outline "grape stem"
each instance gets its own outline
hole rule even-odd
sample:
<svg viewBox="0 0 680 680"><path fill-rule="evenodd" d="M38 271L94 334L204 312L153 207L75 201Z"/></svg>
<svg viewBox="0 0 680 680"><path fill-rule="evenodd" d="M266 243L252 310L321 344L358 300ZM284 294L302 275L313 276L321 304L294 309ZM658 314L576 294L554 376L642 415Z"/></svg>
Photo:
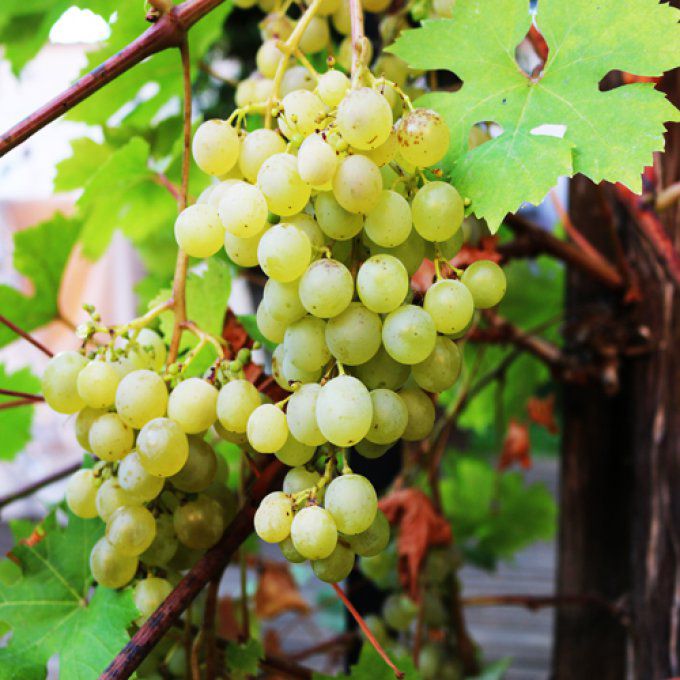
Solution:
<svg viewBox="0 0 680 680"><path fill-rule="evenodd" d="M365 66L366 51L364 45L365 40L363 8L362 9L361 0L349 0L351 32L352 48L352 57L351 72L353 85L357 82L359 77Z"/></svg>
<svg viewBox="0 0 680 680"><path fill-rule="evenodd" d="M212 344L215 348L220 359L226 358L225 347L228 347L228 343L225 339L216 337L202 330L193 321L183 321L181 324L181 328L190 332L199 339L199 343L206 344Z"/></svg>

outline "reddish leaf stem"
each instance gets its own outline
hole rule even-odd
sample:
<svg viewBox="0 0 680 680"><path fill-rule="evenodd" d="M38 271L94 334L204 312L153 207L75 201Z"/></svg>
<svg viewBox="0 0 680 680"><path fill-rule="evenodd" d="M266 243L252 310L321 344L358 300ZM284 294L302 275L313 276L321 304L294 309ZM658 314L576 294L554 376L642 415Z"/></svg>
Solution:
<svg viewBox="0 0 680 680"><path fill-rule="evenodd" d="M52 484L72 474L81 468L81 463L79 462L71 465L37 481L31 483L18 490L11 493L0 498L0 509L16 501L31 495L43 488Z"/></svg>
<svg viewBox="0 0 680 680"><path fill-rule="evenodd" d="M0 395L12 396L31 401L36 402L40 402L44 401L44 397L40 395L31 394L19 391L17 391L0 388Z"/></svg>
<svg viewBox="0 0 680 680"><path fill-rule="evenodd" d="M0 403L0 410L5 410L13 408L31 405L38 403L44 399L27 398L12 401Z"/></svg>
<svg viewBox="0 0 680 680"><path fill-rule="evenodd" d="M28 333L17 326L6 317L0 314L0 323L6 326L33 345L49 357L53 357L54 353Z"/></svg>

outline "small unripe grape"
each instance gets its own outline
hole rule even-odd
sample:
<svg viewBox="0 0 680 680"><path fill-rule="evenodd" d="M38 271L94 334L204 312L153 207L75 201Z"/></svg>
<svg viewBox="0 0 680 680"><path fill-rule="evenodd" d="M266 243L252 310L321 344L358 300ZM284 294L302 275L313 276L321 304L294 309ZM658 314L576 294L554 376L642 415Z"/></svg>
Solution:
<svg viewBox="0 0 680 680"><path fill-rule="evenodd" d="M138 582L134 589L133 596L134 603L140 613L140 617L136 620L138 624L142 623L148 619L169 595L172 591L173 587L171 583L165 579L154 577L148 577Z"/></svg>
<svg viewBox="0 0 680 680"><path fill-rule="evenodd" d="M303 508L296 514L290 527L290 534L294 548L306 559L315 560L326 558L332 553L337 544L337 526L332 516L327 510L315 505Z"/></svg>
<svg viewBox="0 0 680 680"><path fill-rule="evenodd" d="M479 260L471 264L464 272L461 281L469 290L474 301L474 306L479 309L487 309L495 306L501 301L505 294L507 284L505 275L501 267L491 260Z"/></svg>
<svg viewBox="0 0 680 680"><path fill-rule="evenodd" d="M69 480L66 490L66 501L69 508L73 514L80 518L87 519L93 518L97 516L96 499L98 488L97 479L91 469L81 469L74 473Z"/></svg>
<svg viewBox="0 0 680 680"><path fill-rule="evenodd" d="M279 543L289 536L293 519L293 507L291 498L283 492L272 492L262 500L255 514L254 521L255 531L262 540L269 543Z"/></svg>
<svg viewBox="0 0 680 680"><path fill-rule="evenodd" d="M388 545L390 538L390 526L386 517L382 511L378 509L374 520L368 529L360 533L346 537L352 549L361 556L368 557L380 554Z"/></svg>
<svg viewBox="0 0 680 680"><path fill-rule="evenodd" d="M257 253L260 265L267 276L282 282L293 281L302 275L311 261L311 244L305 233L291 224L281 223L270 228L264 235L260 241Z"/></svg>
<svg viewBox="0 0 680 680"><path fill-rule="evenodd" d="M467 287L459 281L453 280L441 280L430 287L425 295L424 308L430 315L440 333L449 334L458 333L468 326L473 315L474 311L473 297Z"/></svg>
<svg viewBox="0 0 680 680"><path fill-rule="evenodd" d="M390 135L393 120L391 108L385 97L378 92L367 87L363 87L358 89L349 91L340 103L337 110L336 121L339 131L348 144L360 150L374 149L382 145Z"/></svg>
<svg viewBox="0 0 680 680"><path fill-rule="evenodd" d="M412 203L413 220L415 229L421 237L429 241L442 242L452 237L462 224L464 215L464 203L456 189L451 185L442 181L433 181L424 185L417 193Z"/></svg>
<svg viewBox="0 0 680 680"><path fill-rule="evenodd" d="M116 411L124 422L135 429L140 429L148 422L165 414L168 400L168 393L164 380L156 373L149 370L138 370L130 373L123 378L118 386L116 394Z"/></svg>
<svg viewBox="0 0 680 680"><path fill-rule="evenodd" d="M417 108L404 115L398 122L396 127L398 143L401 155L409 162L419 167L427 167L435 164L443 158L449 148L450 136L448 127L441 116L433 110Z"/></svg>
<svg viewBox="0 0 680 680"><path fill-rule="evenodd" d="M427 394L420 389L415 387L409 387L403 389L398 393L407 407L408 413L408 423L406 429L402 435L402 438L407 441L418 441L423 439L429 435L434 425L435 417L435 410L433 402Z"/></svg>
<svg viewBox="0 0 680 680"><path fill-rule="evenodd" d="M106 538L102 537L94 546L90 555L90 568L93 577L101 586L109 588L120 588L128 584L136 573L139 559L135 556L127 556L122 554L111 545Z"/></svg>
<svg viewBox="0 0 680 680"><path fill-rule="evenodd" d="M45 369L42 380L42 393L46 401L51 408L59 413L70 414L75 413L87 406L84 400L80 395L77 388L77 379L79 374L89 362L85 357L76 351L65 351L56 355L49 360Z"/></svg>
<svg viewBox="0 0 680 680"><path fill-rule="evenodd" d="M129 350L129 355L138 355L147 363L146 367L158 372L162 370L165 364L167 353L167 348L164 341L159 334L148 328L143 328L136 334L135 341L137 347Z"/></svg>
<svg viewBox="0 0 680 680"><path fill-rule="evenodd" d="M205 495L199 495L197 499L179 507L174 511L173 522L175 531L180 542L190 548L203 550L211 547L218 542L225 528L222 506L215 500Z"/></svg>
<svg viewBox="0 0 680 680"><path fill-rule="evenodd" d="M156 530L155 519L149 510L139 504L134 506L124 506L117 509L107 521L106 534L107 539L112 546L123 555L138 556L150 546L154 539Z"/></svg>
<svg viewBox="0 0 680 680"><path fill-rule="evenodd" d="M290 537L290 536L279 543L279 545L282 554L287 561L293 563L297 564L305 562L306 560L295 548Z"/></svg>
<svg viewBox="0 0 680 680"><path fill-rule="evenodd" d="M430 315L422 308L412 305L404 305L388 315L384 320L382 336L385 348L392 358L401 363L410 365L419 363L427 358L434 348L437 334L435 323Z"/></svg>
<svg viewBox="0 0 680 680"><path fill-rule="evenodd" d="M226 121L216 119L206 121L199 126L193 138L192 147L194 159L201 170L209 175L220 176L225 174L231 170L237 162L240 144L238 132Z"/></svg>
<svg viewBox="0 0 680 680"><path fill-rule="evenodd" d="M345 74L338 70L331 69L320 76L317 85L317 93L322 101L328 106L332 108L336 107L342 101L350 86L349 78Z"/></svg>
<svg viewBox="0 0 680 680"><path fill-rule="evenodd" d="M175 223L175 237L179 247L192 257L201 258L207 258L217 253L222 246L225 231L216 209L208 203L197 203L184 209L179 215Z"/></svg>
<svg viewBox="0 0 680 680"><path fill-rule="evenodd" d="M368 479L360 475L352 473L343 475L333 480L326 489L324 504L326 509L332 516L340 532L349 535L358 534L368 529L374 521L377 510L377 495L373 486Z"/></svg>
<svg viewBox="0 0 680 680"><path fill-rule="evenodd" d="M113 406L117 387L120 380L120 375L112 365L103 361L94 360L88 363L79 373L77 379L77 389L80 396L89 408L101 409Z"/></svg>
<svg viewBox="0 0 680 680"><path fill-rule="evenodd" d="M344 447L351 446L364 438L370 427L372 416L372 406L369 392L359 380L349 375L341 375L327 382L321 389L316 404L316 417L319 428L325 437L333 444Z"/></svg>
<svg viewBox="0 0 680 680"><path fill-rule="evenodd" d="M241 380L228 381L220 390L217 402L217 415L221 424L226 430L239 433L246 431L248 419L254 410L262 404L260 394L253 384L246 380Z"/></svg>
<svg viewBox="0 0 680 680"><path fill-rule="evenodd" d="M311 565L315 575L321 580L328 583L336 583L343 580L348 577L354 566L355 558L355 552L339 542L333 551L328 557L312 561Z"/></svg>
<svg viewBox="0 0 680 680"><path fill-rule="evenodd" d="M382 177L376 164L365 156L356 155L346 157L339 162L338 167L333 179L333 192L336 199L341 206L350 212L365 214L369 213L379 205L382 192Z"/></svg>
<svg viewBox="0 0 680 680"><path fill-rule="evenodd" d="M283 463L292 467L301 466L310 461L314 455L316 447L305 444L299 441L290 433L285 444L275 453L276 457Z"/></svg>
<svg viewBox="0 0 680 680"><path fill-rule="evenodd" d="M273 453L279 450L285 443L288 437L288 429L285 414L277 407L271 404L263 404L254 410L248 419L247 428L248 441L255 450L261 453Z"/></svg>
<svg viewBox="0 0 680 680"><path fill-rule="evenodd" d="M407 595L394 593L388 596L383 605L382 613L383 617L388 625L395 630L400 631L406 631L414 620L418 611L418 606Z"/></svg>
<svg viewBox="0 0 680 680"><path fill-rule="evenodd" d="M177 474L172 476L170 480L174 486L182 491L193 493L203 491L214 482L217 469L217 457L212 447L205 441L198 437L189 437L189 452L187 461L184 466Z"/></svg>
<svg viewBox="0 0 680 680"><path fill-rule="evenodd" d="M142 465L150 474L161 477L169 477L180 471L185 464L188 456L188 439L181 427L175 422L167 418L157 418L146 423L140 432L137 439L137 449Z"/></svg>
<svg viewBox="0 0 680 680"><path fill-rule="evenodd" d="M106 413L93 422L89 432L89 450L100 459L111 462L121 459L132 450L134 442L134 432L116 413Z"/></svg>
<svg viewBox="0 0 680 680"><path fill-rule="evenodd" d="M172 391L169 396L167 409L168 417L177 422L184 431L189 434L195 434L206 431L215 421L217 417L216 409L218 390L207 381L197 377L193 377L180 382Z"/></svg>

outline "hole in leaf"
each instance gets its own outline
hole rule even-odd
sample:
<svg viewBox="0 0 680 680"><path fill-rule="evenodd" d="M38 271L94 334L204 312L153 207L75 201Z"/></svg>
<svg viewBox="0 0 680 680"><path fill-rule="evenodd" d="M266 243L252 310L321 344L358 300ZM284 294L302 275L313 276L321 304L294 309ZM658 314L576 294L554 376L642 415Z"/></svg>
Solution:
<svg viewBox="0 0 680 680"><path fill-rule="evenodd" d="M564 138L567 130L567 126L563 124L554 124L546 123L536 127L531 130L531 135L544 136L548 136L560 138Z"/></svg>
<svg viewBox="0 0 680 680"><path fill-rule="evenodd" d="M528 77L534 79L539 77L547 60L549 51L547 43L533 22L530 28L523 40L519 43L515 49L515 60L520 70Z"/></svg>
<svg viewBox="0 0 680 680"><path fill-rule="evenodd" d="M470 130L468 142L468 149L473 150L503 133L503 128L498 124L492 121L479 121Z"/></svg>

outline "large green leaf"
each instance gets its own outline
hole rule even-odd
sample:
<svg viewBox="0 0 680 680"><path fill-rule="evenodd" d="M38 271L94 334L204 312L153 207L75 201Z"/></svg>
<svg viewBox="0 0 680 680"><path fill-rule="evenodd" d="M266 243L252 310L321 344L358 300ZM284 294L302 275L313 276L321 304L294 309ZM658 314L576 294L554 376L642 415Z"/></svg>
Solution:
<svg viewBox="0 0 680 680"><path fill-rule="evenodd" d="M72 680L88 680L97 677L115 655L128 641L127 628L138 614L129 591L118 592L98 586L90 597L92 581L89 568L89 552L103 532L103 524L98 520L83 520L69 514L67 527L60 527L53 513L44 522L45 537L34 546L19 544L11 551L21 568L21 577L10 584L0 581L0 620L8 624L13 633L8 645L0 650L0 678L8 680L41 680L45 678L47 661L56 653L59 658L60 677Z"/></svg>
<svg viewBox="0 0 680 680"><path fill-rule="evenodd" d="M3 434L0 444L0 459L11 460L21 451L30 440L31 436L31 426L33 418L33 406L28 405L15 408L0 410L0 430ZM40 389L40 381L27 367L12 373L7 372L4 365L0 364L0 388L33 394L38 394ZM14 400L16 398L0 395L0 403Z"/></svg>
<svg viewBox="0 0 680 680"><path fill-rule="evenodd" d="M313 676L314 680L388 680L393 680L395 676L393 672L379 655L372 645L365 643L362 648L358 662L350 668L350 674L327 675L316 672ZM418 680L422 677L415 668L411 657L401 657L393 660L398 667L404 674L405 680Z"/></svg>
<svg viewBox="0 0 680 680"><path fill-rule="evenodd" d="M653 0L609 0L539 1L536 22L547 41L550 52L541 77L534 80L522 72L515 59L515 49L527 33L532 21L527 0L497 0L491 8L486 0L457 0L453 20L426 21L421 28L404 32L390 49L415 68L452 70L464 81L458 93L430 93L418 101L441 112L451 129L452 142L443 166L463 195L470 197L475 215L486 218L494 232L507 212L516 211L524 201L538 203L561 175L581 172L595 181L620 182L639 192L641 169L651 162L652 152L663 149L664 122L680 119L679 113L652 84L632 84L602 93L598 84L611 70L620 69L639 75L656 76L680 64L680 29L677 10ZM471 151L468 147L468 135L473 124L490 120L501 126L503 134ZM536 128L546 125L566 127L564 137L550 136Z"/></svg>

